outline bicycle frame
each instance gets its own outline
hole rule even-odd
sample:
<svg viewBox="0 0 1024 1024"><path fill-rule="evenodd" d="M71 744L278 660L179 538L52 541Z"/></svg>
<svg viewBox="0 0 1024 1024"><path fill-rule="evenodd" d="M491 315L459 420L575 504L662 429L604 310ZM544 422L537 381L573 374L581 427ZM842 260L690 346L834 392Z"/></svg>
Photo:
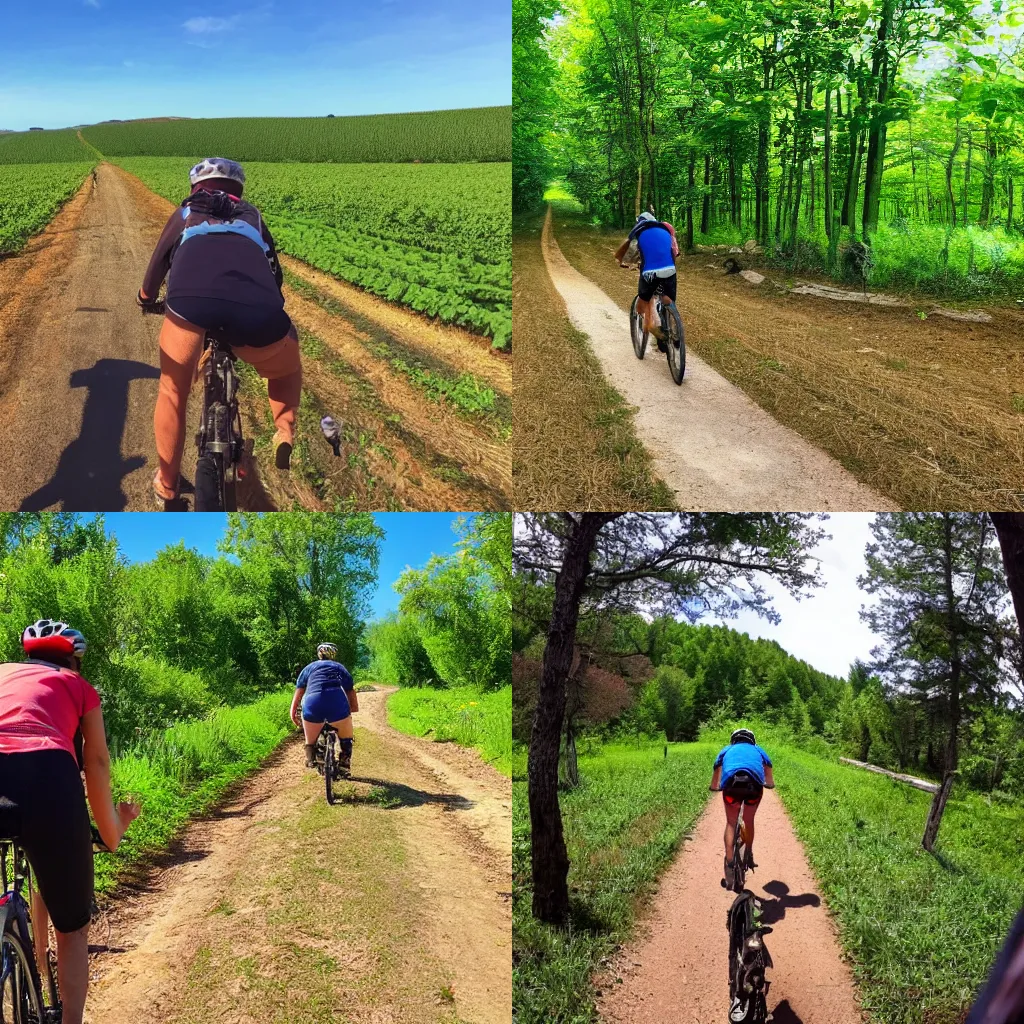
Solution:
<svg viewBox="0 0 1024 1024"><path fill-rule="evenodd" d="M214 332L207 332L204 343L204 399L199 432L196 438L198 453L196 492L197 496L197 511L236 511L235 491L237 480L237 467L241 460L243 444L241 419L237 396L238 382L234 367L236 357L227 342ZM204 459L212 463L216 478L216 508L200 508L200 477ZM207 497L204 492L203 505L207 505Z"/></svg>

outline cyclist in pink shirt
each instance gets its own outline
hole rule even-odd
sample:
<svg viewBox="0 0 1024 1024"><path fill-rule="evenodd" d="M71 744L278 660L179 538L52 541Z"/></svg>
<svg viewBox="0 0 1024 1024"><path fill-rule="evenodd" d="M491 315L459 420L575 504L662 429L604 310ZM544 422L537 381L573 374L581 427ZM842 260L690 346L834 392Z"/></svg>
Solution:
<svg viewBox="0 0 1024 1024"><path fill-rule="evenodd" d="M26 628L21 641L29 659L19 664L0 664L0 817L4 831L16 833L28 857L38 890L33 896L37 957L46 956L46 912L54 924L57 939L58 977L64 1024L82 1024L88 983L88 932L93 892L93 867L91 825L80 773L84 768L89 805L104 843L113 851L140 808L128 802L114 806L110 782L110 763L98 691L79 673L87 642L82 634L62 622L43 619Z"/></svg>

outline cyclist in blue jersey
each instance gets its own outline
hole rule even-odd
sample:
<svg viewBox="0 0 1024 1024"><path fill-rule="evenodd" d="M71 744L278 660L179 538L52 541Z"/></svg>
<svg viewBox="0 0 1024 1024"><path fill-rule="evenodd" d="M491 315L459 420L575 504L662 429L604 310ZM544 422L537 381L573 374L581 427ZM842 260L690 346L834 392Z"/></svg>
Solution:
<svg viewBox="0 0 1024 1024"><path fill-rule="evenodd" d="M652 300L659 283L666 297L674 303L677 292L677 277L675 263L678 247L672 226L666 222L658 222L653 213L645 210L638 218L628 237L615 252L615 257L621 266L626 267L623 259L631 243L636 242L640 255L641 270L638 286L638 298L637 309L644 318L645 330L657 339L659 350L664 352L663 333L655 315Z"/></svg>
<svg viewBox="0 0 1024 1024"><path fill-rule="evenodd" d="M289 716L296 725L300 725L299 710L301 705L301 720L305 741L306 767L314 768L314 755L317 739L325 722L329 722L338 734L341 748L340 764L345 770L350 770L353 741L352 713L359 711L358 698L351 675L345 666L336 661L337 649L333 643L321 643L317 649L318 659L300 670Z"/></svg>
<svg viewBox="0 0 1024 1024"><path fill-rule="evenodd" d="M774 788L772 763L767 753L757 745L753 732L741 727L732 733L729 746L725 747L716 757L711 785L712 790L722 790L727 822L724 834L726 877L730 877L733 839L741 804L743 808L743 822L746 835L747 867L754 868L752 849L754 837L754 818L765 788Z"/></svg>

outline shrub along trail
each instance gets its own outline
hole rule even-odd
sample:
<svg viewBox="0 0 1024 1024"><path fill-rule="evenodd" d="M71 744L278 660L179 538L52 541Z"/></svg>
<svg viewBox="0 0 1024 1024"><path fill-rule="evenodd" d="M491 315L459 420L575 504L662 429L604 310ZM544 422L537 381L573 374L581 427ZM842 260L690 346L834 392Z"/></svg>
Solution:
<svg viewBox="0 0 1024 1024"><path fill-rule="evenodd" d="M727 1019L729 1008L727 910L735 897L718 884L722 876L724 817L720 795L715 793L678 857L662 877L657 892L640 926L638 939L622 950L599 983L602 993L599 1004L603 1021L619 1024L672 1021L682 1024L706 1024ZM852 978L800 844L776 794L767 790L756 818L754 850L758 868L747 876L747 887L764 901L764 920L775 930L765 940L775 966L767 975L771 983L768 1003L776 1024L858 1024L862 1019Z"/></svg>
<svg viewBox="0 0 1024 1024"><path fill-rule="evenodd" d="M214 1020L232 1024L319 1024L326 1020L388 1024L430 1022L458 1024L507 1024L511 1012L510 783L467 752L444 749L439 755L429 743L398 735L384 723L385 690L360 694L352 783L338 783L339 803L327 806L320 777L304 769L299 740L289 740L259 773L240 785L232 798L188 830L151 872L124 886L109 908L110 939L99 921L91 941L109 948L95 952L87 1021L92 1024L145 1020L160 1024L199 1024Z"/></svg>
<svg viewBox="0 0 1024 1024"><path fill-rule="evenodd" d="M0 422L7 454L0 490L1 509L145 510L153 507L150 482L156 467L151 418L157 394L159 317L143 318L133 300L155 242L173 206L121 169L101 162L79 192L22 254L0 263ZM352 287L335 287L330 280L289 259L288 309L300 329L306 373L300 431L291 475L274 470L263 382L247 374L244 405L246 435L255 443L255 461L239 499L242 509L261 511L297 504L310 509L332 509L341 501L359 509L494 509L511 507L510 357L489 351L489 342L454 328L437 328L424 318L389 306ZM342 457L337 459L319 432L319 419L328 412L344 425ZM199 395L194 388L182 473L191 479Z"/></svg>
<svg viewBox="0 0 1024 1024"><path fill-rule="evenodd" d="M629 319L599 287L576 270L563 255L554 236L550 207L545 223L542 247L549 272L576 328L587 335L609 381L637 411L635 422L638 435L652 454L655 471L673 491L682 510L775 510L796 508L815 511L844 510L888 510L897 507L859 482L840 464L768 415L688 348L686 375L679 388L672 382L665 359L651 339L644 361L637 362L630 343ZM679 303L685 326L686 306Z"/></svg>

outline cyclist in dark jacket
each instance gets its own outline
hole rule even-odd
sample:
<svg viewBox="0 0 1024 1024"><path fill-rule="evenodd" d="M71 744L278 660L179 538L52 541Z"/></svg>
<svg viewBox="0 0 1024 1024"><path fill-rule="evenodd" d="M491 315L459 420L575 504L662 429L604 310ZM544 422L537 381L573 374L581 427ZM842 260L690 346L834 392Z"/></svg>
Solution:
<svg viewBox="0 0 1024 1024"><path fill-rule="evenodd" d="M353 732L352 713L359 711L358 698L351 675L345 666L336 661L337 649L333 643L321 643L317 649L318 659L300 670L289 716L297 726L300 722L299 711L301 705L301 724L304 732L307 767L313 767L316 742L325 722L329 722L338 733L341 750L339 761L344 770L350 769L353 744Z"/></svg>
<svg viewBox="0 0 1024 1024"><path fill-rule="evenodd" d="M302 378L296 331L284 309L281 271L274 242L257 208L241 199L246 175L238 163L222 158L208 158L190 170L191 191L166 224L151 259L137 300L144 309L153 307L166 277L166 314L160 337L161 378L154 420L159 466L153 488L166 507L176 507L180 485L179 474L184 444L187 400L200 358L205 331L222 328L236 355L254 367L268 382L268 396L276 427L275 461L278 468L289 468Z"/></svg>

